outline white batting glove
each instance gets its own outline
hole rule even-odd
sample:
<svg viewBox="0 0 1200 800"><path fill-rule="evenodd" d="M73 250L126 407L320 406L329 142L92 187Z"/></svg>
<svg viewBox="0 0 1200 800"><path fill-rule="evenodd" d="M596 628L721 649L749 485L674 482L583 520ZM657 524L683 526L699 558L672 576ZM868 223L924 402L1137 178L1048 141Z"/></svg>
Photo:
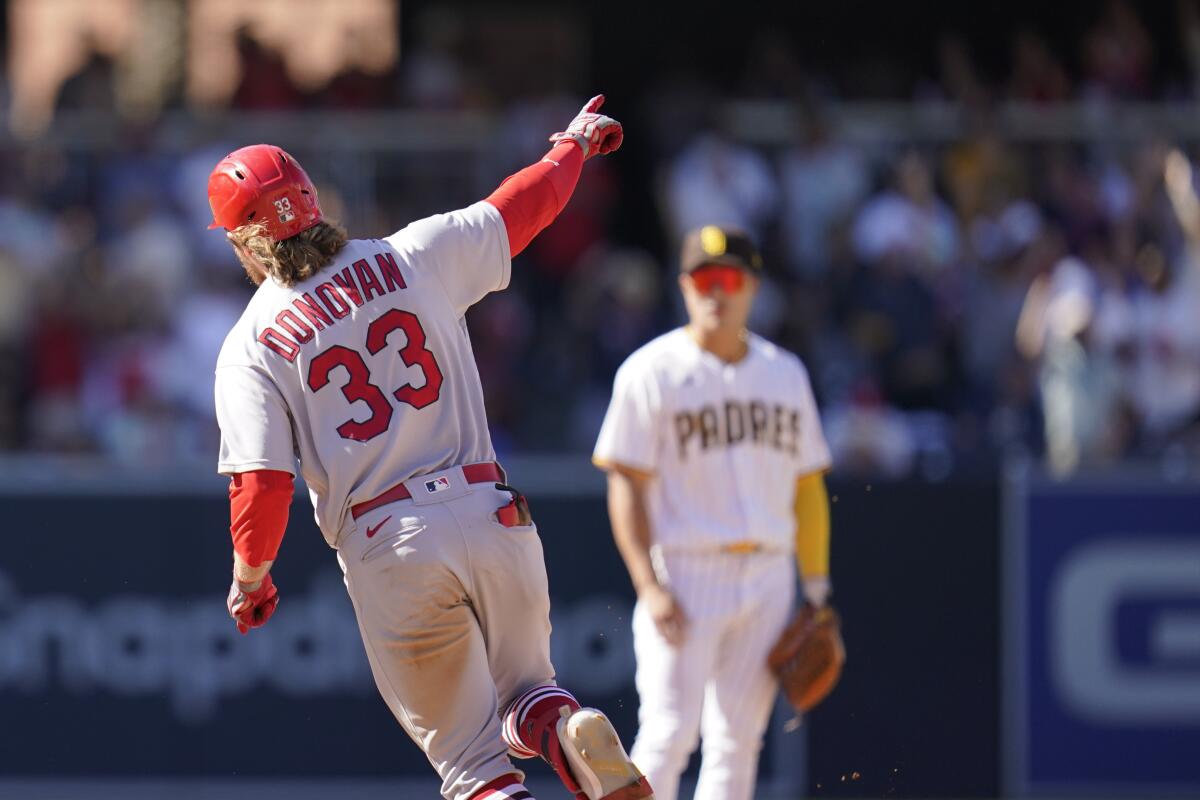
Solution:
<svg viewBox="0 0 1200 800"><path fill-rule="evenodd" d="M623 140L623 131L621 123L609 117L596 113L605 101L605 96L601 94L594 97L586 103L565 131L556 133L549 137L549 141L556 143L572 139L581 147L585 160L597 154L605 154L618 150Z"/></svg>
<svg viewBox="0 0 1200 800"><path fill-rule="evenodd" d="M830 579L826 576L809 576L802 579L802 589L807 602L817 608L825 607L832 589Z"/></svg>

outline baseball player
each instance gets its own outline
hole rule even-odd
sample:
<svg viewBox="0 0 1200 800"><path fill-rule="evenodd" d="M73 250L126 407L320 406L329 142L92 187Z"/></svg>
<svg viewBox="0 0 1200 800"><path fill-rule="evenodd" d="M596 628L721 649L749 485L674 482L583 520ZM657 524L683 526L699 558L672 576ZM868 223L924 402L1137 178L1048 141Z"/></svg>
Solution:
<svg viewBox="0 0 1200 800"><path fill-rule="evenodd" d="M598 113L602 95L587 103L542 160L510 177L482 203L417 221L386 238L355 240L322 215L315 187L297 161L278 147L257 144L228 154L213 170L207 187L216 227L222 227L257 290L221 349L214 388L221 435L219 471L229 476L234 563L228 608L242 633L267 622L279 601L270 571L283 536L296 473L305 478L323 537L337 553L377 687L405 731L422 748L441 778L445 799L531 798L509 756L545 758L577 798L623 800L653 797L648 784L629 759L606 718L557 686L549 654L549 604L542 548L525 499L506 483L490 442L481 387L463 316L471 304L509 284L511 260L559 213L572 194L585 159L619 148L623 135L620 123Z"/></svg>
<svg viewBox="0 0 1200 800"><path fill-rule="evenodd" d="M695 797L707 800L749 800L753 795L758 756L778 686L766 666L767 655L793 610L796 556L802 569L804 593L810 603L823 606L828 596L829 509L823 474L831 464L806 370L798 358L745 330L762 269L761 258L745 233L707 225L684 238L679 282L690 321L637 349L617 371L611 402L594 451L594 462L608 473L608 505L614 536L638 595L633 621L640 728L631 755L655 787L658 800L676 800L680 774L702 735L702 763Z"/></svg>

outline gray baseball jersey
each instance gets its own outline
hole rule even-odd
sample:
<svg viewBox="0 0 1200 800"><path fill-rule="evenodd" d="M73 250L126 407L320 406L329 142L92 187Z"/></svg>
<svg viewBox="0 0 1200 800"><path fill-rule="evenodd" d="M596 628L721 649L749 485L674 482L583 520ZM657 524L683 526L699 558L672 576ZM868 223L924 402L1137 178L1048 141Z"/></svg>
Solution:
<svg viewBox="0 0 1200 800"><path fill-rule="evenodd" d="M509 241L500 213L483 201L460 211L424 219L383 240L351 240L326 269L290 289L264 281L224 344L216 371L216 403L222 435L219 471L226 474L266 468L296 473L296 459L312 496L318 524L337 553L378 690L404 729L426 754L443 780L442 795L453 800L467 800L489 781L516 773L501 734L501 710L529 688L555 684L549 653L549 602L543 554L535 524L501 524L495 512L513 499L492 480L471 480L469 466L494 460L478 373L464 322L465 310L489 292L506 287L510 272ZM402 482L408 497L351 513L352 507L377 498Z"/></svg>
<svg viewBox="0 0 1200 800"><path fill-rule="evenodd" d="M317 522L330 546L336 546L347 525L349 506L374 498L404 479L455 465L494 459L478 373L464 321L465 310L490 292L507 287L511 265L506 228L498 210L484 201L464 209L419 220L384 240L351 240L328 268L290 289L265 280L226 339L218 359L215 386L217 416L221 431L219 470L223 475L266 468L296 473L296 457L314 504Z"/></svg>

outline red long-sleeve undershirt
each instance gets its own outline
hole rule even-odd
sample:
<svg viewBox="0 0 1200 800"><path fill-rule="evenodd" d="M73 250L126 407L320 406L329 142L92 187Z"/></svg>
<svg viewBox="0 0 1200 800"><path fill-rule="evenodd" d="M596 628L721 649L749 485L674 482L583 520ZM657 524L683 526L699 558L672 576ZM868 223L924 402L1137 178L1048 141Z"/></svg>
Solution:
<svg viewBox="0 0 1200 800"><path fill-rule="evenodd" d="M247 565L255 567L275 559L285 532L294 489L293 476L287 472L275 470L256 470L233 475L229 487L231 525L230 527L234 550Z"/></svg>
<svg viewBox="0 0 1200 800"><path fill-rule="evenodd" d="M574 141L565 141L552 148L542 160L519 171L505 180L486 200L501 212L508 234L511 256L516 257L538 233L552 223L568 202L579 179L584 161L582 150Z"/></svg>
<svg viewBox="0 0 1200 800"><path fill-rule="evenodd" d="M512 258L523 251L536 235L552 223L570 199L580 176L584 160L582 150L577 143L568 140L553 147L542 160L519 171L505 180L486 200L499 210L506 226ZM255 567L276 558L285 530L294 489L293 476L286 472L274 470L256 470L237 474L232 477L229 490L233 547L244 562Z"/></svg>

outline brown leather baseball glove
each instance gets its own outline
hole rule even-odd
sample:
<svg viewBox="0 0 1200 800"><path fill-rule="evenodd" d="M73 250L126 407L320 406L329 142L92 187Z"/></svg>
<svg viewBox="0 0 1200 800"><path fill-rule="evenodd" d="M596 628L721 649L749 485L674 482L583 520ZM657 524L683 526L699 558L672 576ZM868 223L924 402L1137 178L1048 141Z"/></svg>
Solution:
<svg viewBox="0 0 1200 800"><path fill-rule="evenodd" d="M840 618L829 605L817 609L809 604L801 607L768 654L768 666L778 679L782 690L790 704L800 713L808 712L830 693L839 679L846 656L840 630Z"/></svg>

